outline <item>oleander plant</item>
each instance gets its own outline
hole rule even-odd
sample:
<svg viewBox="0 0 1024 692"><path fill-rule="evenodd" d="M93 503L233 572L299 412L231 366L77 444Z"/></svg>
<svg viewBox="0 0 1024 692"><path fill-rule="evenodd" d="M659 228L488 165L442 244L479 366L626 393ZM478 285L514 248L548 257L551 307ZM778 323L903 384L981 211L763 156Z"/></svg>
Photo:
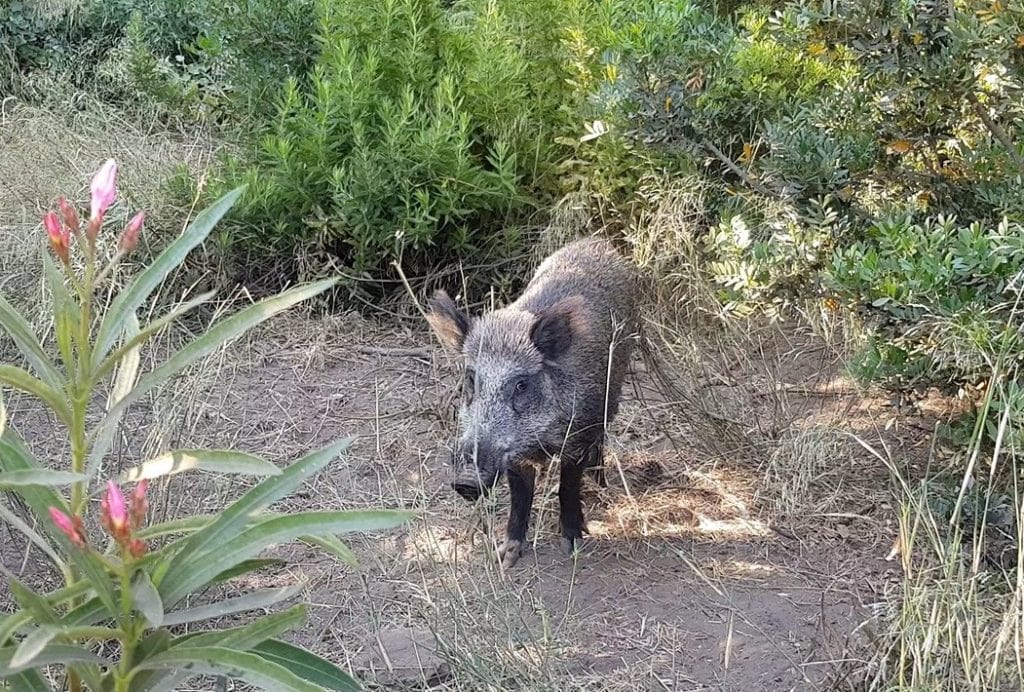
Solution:
<svg viewBox="0 0 1024 692"><path fill-rule="evenodd" d="M336 441L282 468L257 456L223 449L176 449L107 478L108 457L127 408L189 366L261 322L330 288L334 279L301 285L223 317L146 373L140 373L140 348L169 324L213 298L213 293L202 294L141 325L137 313L158 286L210 232L243 191L230 191L198 215L185 231L110 298L112 270L136 248L145 218L141 211L124 227L109 262L97 241L105 231L107 212L117 196L117 165L111 159L93 176L89 220L82 220L73 204L64 199L43 218L51 252L44 254L45 286L52 299L52 339L40 339L28 320L0 295L0 325L20 352L22 365L0 363L0 387L41 400L60 424L46 434L67 437L69 467L36 458L29 443L10 426L0 396L0 519L44 556L60 576L59 588L46 592L35 590L1 565L17 611L0 615L0 682L15 690L170 691L197 675L213 675L272 690L359 690L356 680L327 660L281 638L305 622L307 606L302 603L276 611L271 607L298 596L303 583L216 598L210 588L268 565L260 556L269 546L302 541L350 563L354 558L338 534L388 529L409 520L409 513L388 510L279 512L267 510L346 451L351 439ZM255 476L259 481L219 513L148 523L148 482L168 475L202 470ZM256 610L269 614L204 629L196 624ZM107 393L104 410L91 411L102 393ZM101 531L86 528L97 520Z"/></svg>

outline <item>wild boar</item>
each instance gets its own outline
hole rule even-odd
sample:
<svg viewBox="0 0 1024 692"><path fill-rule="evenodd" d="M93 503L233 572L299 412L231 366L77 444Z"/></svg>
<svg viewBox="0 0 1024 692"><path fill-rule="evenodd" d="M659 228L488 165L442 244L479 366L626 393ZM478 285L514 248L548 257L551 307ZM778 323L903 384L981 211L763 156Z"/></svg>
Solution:
<svg viewBox="0 0 1024 692"><path fill-rule="evenodd" d="M497 555L506 569L516 564L524 548L535 489L536 467L558 455L560 472L559 488L560 524L563 549L571 555L586 530L580 496L582 474L592 469L603 485L603 449L606 425L618 412L621 389L637 335L638 271L610 243L602 239L588 238L569 243L543 261L520 297L508 306L474 317L465 314L442 289L430 300L426 319L442 343L460 356L464 364L463 396L458 417L460 431L451 458L454 475L451 485L465 500L474 501L491 490L502 474L507 476L511 498L505 540Z"/></svg>

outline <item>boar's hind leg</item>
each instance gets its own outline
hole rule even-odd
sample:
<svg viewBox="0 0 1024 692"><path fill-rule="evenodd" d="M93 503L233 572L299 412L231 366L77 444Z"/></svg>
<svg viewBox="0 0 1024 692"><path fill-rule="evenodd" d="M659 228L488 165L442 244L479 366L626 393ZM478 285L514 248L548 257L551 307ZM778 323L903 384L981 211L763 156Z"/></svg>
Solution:
<svg viewBox="0 0 1024 692"><path fill-rule="evenodd" d="M583 463L586 470L598 485L599 487L604 488L608 487L604 465L603 441L604 435L603 429L595 442L587 448L587 453Z"/></svg>
<svg viewBox="0 0 1024 692"><path fill-rule="evenodd" d="M511 499L505 541L499 549L498 556L504 568L510 568L517 562L524 549L534 495L536 471L530 463L524 463L511 466L507 473Z"/></svg>

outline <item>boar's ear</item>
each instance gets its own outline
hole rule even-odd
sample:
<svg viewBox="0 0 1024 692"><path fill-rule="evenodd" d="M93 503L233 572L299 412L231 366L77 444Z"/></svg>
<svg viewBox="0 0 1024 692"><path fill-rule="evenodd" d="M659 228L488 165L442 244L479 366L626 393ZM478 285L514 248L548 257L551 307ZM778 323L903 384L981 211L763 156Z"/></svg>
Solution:
<svg viewBox="0 0 1024 692"><path fill-rule="evenodd" d="M427 321L444 346L456 352L460 351L469 330L469 319L466 314L461 311L447 293L443 290L438 290L429 301L429 311L426 316Z"/></svg>
<svg viewBox="0 0 1024 692"><path fill-rule="evenodd" d="M539 312L531 328L530 335L531 340L544 357L549 360L555 360L562 356L573 342L584 333L586 323L584 317L584 301L579 295L563 299L554 305Z"/></svg>

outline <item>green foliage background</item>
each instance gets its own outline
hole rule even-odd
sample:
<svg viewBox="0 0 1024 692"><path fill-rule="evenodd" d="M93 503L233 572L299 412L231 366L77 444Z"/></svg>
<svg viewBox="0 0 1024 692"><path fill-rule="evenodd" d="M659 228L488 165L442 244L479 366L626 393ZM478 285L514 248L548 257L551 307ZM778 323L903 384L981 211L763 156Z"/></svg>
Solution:
<svg viewBox="0 0 1024 692"><path fill-rule="evenodd" d="M485 267L524 251L561 199L583 200L592 229L634 240L653 203L644 181L681 179L692 185L696 244L723 311L780 315L834 301L858 314L870 329L858 373L894 385L978 382L1002 353L1019 362L1020 239L1024 222L1024 80L1024 10L1020 0L916 1L904 0L716 2L712 0L527 0L509 4L480 0L254 0L243 5L205 0L88 0L46 17L16 0L0 11L0 36L19 77L0 87L30 100L47 79L96 90L112 101L141 104L150 115L207 125L233 145L202 193L211 198L244 181L250 190L218 232L230 279L273 280L344 271L373 279L392 278L394 259L415 274L461 259ZM196 191L196 180L171 180L180 195ZM481 270L478 289L495 276Z"/></svg>

